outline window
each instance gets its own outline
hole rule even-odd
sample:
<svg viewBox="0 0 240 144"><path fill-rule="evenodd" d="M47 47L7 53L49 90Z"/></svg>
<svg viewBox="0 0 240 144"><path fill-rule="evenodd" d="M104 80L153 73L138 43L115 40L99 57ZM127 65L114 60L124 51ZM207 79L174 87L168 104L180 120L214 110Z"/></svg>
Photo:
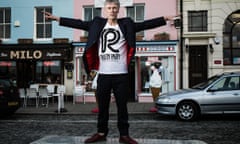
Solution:
<svg viewBox="0 0 240 144"><path fill-rule="evenodd" d="M37 61L36 74L36 79L37 77L36 82L39 83L60 83L61 81L60 82L61 74L61 61L57 60L53 60L55 61Z"/></svg>
<svg viewBox="0 0 240 144"><path fill-rule="evenodd" d="M43 12L48 12L52 13L52 8L50 7L38 7L34 10L36 10L36 18L35 22L36 22L35 24L36 38L39 39L51 38L52 36L52 24L51 20L46 20L45 18L45 14L44 16Z"/></svg>
<svg viewBox="0 0 240 144"><path fill-rule="evenodd" d="M226 19L224 24L223 33L223 49L224 65L240 65L240 10L229 15Z"/></svg>
<svg viewBox="0 0 240 144"><path fill-rule="evenodd" d="M97 16L101 16L101 8L87 7L85 7L84 10L84 20L89 21L93 19L93 18Z"/></svg>
<svg viewBox="0 0 240 144"><path fill-rule="evenodd" d="M0 61L0 75L3 76L9 76L13 79L16 79L16 71L17 67L16 66L16 62L14 61Z"/></svg>
<svg viewBox="0 0 240 144"><path fill-rule="evenodd" d="M127 7L127 17L133 18L132 19L136 22L140 22L144 21L145 6L142 4L138 4L140 5L136 5L132 7ZM140 31L142 32L138 32L137 35L145 36L144 35L144 31Z"/></svg>
<svg viewBox="0 0 240 144"><path fill-rule="evenodd" d="M0 38L6 39L10 38L11 34L10 36L11 30L11 9L9 8L0 8Z"/></svg>
<svg viewBox="0 0 240 144"><path fill-rule="evenodd" d="M95 8L92 6L88 6L90 7L84 7L84 19L85 21L89 21L93 19L93 18L97 16L101 16L101 8ZM87 36L88 34L86 31L84 35Z"/></svg>
<svg viewBox="0 0 240 144"><path fill-rule="evenodd" d="M189 11L188 14L188 30L191 32L198 32L205 31L209 30L207 28L207 11Z"/></svg>
<svg viewBox="0 0 240 144"><path fill-rule="evenodd" d="M141 93L149 93L151 92L150 89L149 81L152 74L151 65L155 64L156 62L159 66L159 68L158 69L162 79L162 85L161 92L163 93L171 91L175 90L174 89L174 82L175 84L174 75L174 59L173 57L155 56L142 56L136 60L139 62L140 69L139 69L141 73L140 74L139 85L140 83L139 91L140 89Z"/></svg>
<svg viewBox="0 0 240 144"><path fill-rule="evenodd" d="M211 89L218 90L235 90L239 89L239 77L235 76L231 77L226 77L217 82Z"/></svg>
<svg viewBox="0 0 240 144"><path fill-rule="evenodd" d="M84 65L82 57L77 57L76 60L76 71L78 71L77 75L76 76L76 85L85 85L86 87L86 91L89 92L93 92L96 90L92 89L92 87L93 79L89 76L88 75L84 69Z"/></svg>

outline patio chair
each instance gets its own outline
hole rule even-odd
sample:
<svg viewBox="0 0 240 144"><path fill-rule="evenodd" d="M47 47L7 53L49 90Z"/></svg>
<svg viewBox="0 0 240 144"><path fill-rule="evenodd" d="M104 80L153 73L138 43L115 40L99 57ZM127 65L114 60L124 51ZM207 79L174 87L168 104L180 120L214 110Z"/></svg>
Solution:
<svg viewBox="0 0 240 144"><path fill-rule="evenodd" d="M28 105L28 101L31 99L35 99L36 105L37 108L39 103L38 100L38 96L36 88L27 88L26 91L26 105Z"/></svg>
<svg viewBox="0 0 240 144"><path fill-rule="evenodd" d="M39 85L37 84L32 84L31 83L30 88L35 88L38 93Z"/></svg>
<svg viewBox="0 0 240 144"><path fill-rule="evenodd" d="M76 102L76 98L79 96L81 96L83 98L83 102L85 105L85 95L84 94L86 90L85 91L85 86L83 85L78 85L80 86L75 86L73 93L73 104L77 103Z"/></svg>
<svg viewBox="0 0 240 144"><path fill-rule="evenodd" d="M26 107L27 106L26 101L26 92L24 88L20 88L19 91L20 97L22 101L23 107Z"/></svg>
<svg viewBox="0 0 240 144"><path fill-rule="evenodd" d="M53 98L55 90L55 85L53 84L48 84L46 88L47 88L48 94L52 97L52 101L54 104L54 96Z"/></svg>
<svg viewBox="0 0 240 144"><path fill-rule="evenodd" d="M58 85L57 90L57 94L53 94L54 96L58 96L58 113L60 113L62 109L63 111L64 109L64 95L66 91L66 87L63 85Z"/></svg>
<svg viewBox="0 0 240 144"><path fill-rule="evenodd" d="M40 87L39 90L39 97L41 100L41 104L44 105L43 100L46 99L46 107L48 107L49 101L49 99L53 96L49 94L47 88L46 87L44 88Z"/></svg>

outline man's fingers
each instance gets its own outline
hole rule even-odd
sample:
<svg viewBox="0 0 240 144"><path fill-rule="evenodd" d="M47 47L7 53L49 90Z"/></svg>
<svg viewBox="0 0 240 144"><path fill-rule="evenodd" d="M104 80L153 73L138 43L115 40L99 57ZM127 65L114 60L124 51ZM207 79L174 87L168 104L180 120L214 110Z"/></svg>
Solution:
<svg viewBox="0 0 240 144"><path fill-rule="evenodd" d="M51 15L51 13L45 11L41 11L46 15Z"/></svg>

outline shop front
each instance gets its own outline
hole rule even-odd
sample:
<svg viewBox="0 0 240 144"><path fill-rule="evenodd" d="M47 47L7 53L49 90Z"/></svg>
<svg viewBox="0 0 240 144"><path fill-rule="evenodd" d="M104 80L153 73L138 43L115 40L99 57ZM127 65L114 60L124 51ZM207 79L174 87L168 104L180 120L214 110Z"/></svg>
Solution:
<svg viewBox="0 0 240 144"><path fill-rule="evenodd" d="M161 93L163 93L173 91L177 89L178 87L178 74L177 76L178 71L177 52L178 45L177 41L163 41L165 42L157 41L148 41L144 42L137 42L136 56L135 61L136 61L135 68L135 80L136 78L135 84L136 98L138 102L153 102L153 100L149 84L150 77L152 73L151 69L149 68L153 65L158 65L158 69L160 76L161 74L162 82Z"/></svg>
<svg viewBox="0 0 240 144"><path fill-rule="evenodd" d="M10 44L6 45L0 45L0 76L7 76L14 80L19 88L27 88L30 84L35 83L49 84L53 83L64 84L64 71L65 65L68 61L72 60L71 44Z"/></svg>
<svg viewBox="0 0 240 144"><path fill-rule="evenodd" d="M177 51L178 45L177 41L167 41L163 42L151 41L145 41L143 42L137 42L136 54L130 65L129 70L130 81L131 85L129 89L130 94L129 101L146 102L152 102L151 92L149 86L149 80L151 73L150 66L155 63L161 65L159 68L159 73L161 74L163 83L161 90L163 92L167 92L175 90L178 88L177 81L178 83L177 77L178 79L177 72L178 74L177 65ZM85 102L95 102L94 91L91 86L92 86L92 80L85 72L83 63L82 58L84 50L85 44L80 42L78 43L73 43L74 51L74 86L79 85L85 85L86 89L85 96Z"/></svg>

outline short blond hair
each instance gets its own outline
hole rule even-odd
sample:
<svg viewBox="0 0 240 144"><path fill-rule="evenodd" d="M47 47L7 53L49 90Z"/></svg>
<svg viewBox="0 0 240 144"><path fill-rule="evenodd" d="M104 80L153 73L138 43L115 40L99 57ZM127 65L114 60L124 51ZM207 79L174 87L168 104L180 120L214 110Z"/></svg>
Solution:
<svg viewBox="0 0 240 144"><path fill-rule="evenodd" d="M118 7L120 7L120 3L119 0L105 0L104 5L106 5L108 3L116 3L114 4L118 5Z"/></svg>

